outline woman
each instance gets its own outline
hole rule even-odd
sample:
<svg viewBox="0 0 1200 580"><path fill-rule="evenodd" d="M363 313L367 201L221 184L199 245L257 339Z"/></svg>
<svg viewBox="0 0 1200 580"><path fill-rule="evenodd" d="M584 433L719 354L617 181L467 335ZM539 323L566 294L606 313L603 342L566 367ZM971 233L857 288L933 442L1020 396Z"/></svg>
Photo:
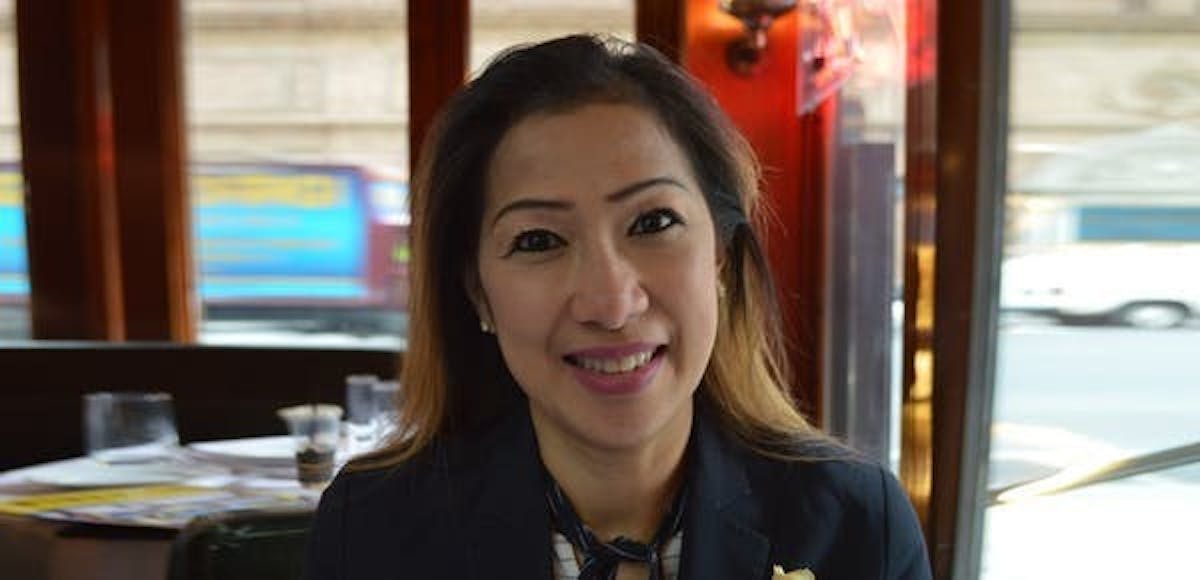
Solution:
<svg viewBox="0 0 1200 580"><path fill-rule="evenodd" d="M752 225L759 176L751 151L714 104L686 75L649 48L590 36L572 36L506 52L451 100L425 146L413 193L412 323L404 369L403 436L345 470L324 493L314 528L308 574L313 579L400 578L769 578L929 578L923 542L911 508L892 476L840 449L807 424L787 395L774 289Z"/></svg>

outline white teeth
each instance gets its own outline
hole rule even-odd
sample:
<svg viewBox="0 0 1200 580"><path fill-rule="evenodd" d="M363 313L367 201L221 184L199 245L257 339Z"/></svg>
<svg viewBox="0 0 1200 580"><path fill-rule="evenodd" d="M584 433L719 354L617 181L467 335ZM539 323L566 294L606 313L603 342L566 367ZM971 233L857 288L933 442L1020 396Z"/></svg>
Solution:
<svg viewBox="0 0 1200 580"><path fill-rule="evenodd" d="M610 374L614 374L628 372L635 370L648 362L653 356L653 352L645 352L620 358L612 359L596 359L580 357L574 359L579 366L588 370Z"/></svg>

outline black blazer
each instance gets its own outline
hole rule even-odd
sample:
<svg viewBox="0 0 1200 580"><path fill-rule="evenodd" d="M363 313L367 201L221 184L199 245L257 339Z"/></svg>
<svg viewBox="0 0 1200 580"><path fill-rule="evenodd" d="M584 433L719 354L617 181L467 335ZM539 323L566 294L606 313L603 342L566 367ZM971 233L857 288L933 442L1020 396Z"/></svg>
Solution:
<svg viewBox="0 0 1200 580"><path fill-rule="evenodd" d="M550 580L552 576L551 526L544 492L544 480L527 406L521 405L484 434L437 443L427 452L395 468L340 474L323 494L313 528L305 578L312 580L424 579L499 579ZM879 466L852 459L805 462L774 460L755 453L725 434L698 404L688 455L689 496L685 514L680 578L684 580L769 579L775 564L787 571L808 567L818 580L927 579L931 577L924 544L913 509L893 476Z"/></svg>

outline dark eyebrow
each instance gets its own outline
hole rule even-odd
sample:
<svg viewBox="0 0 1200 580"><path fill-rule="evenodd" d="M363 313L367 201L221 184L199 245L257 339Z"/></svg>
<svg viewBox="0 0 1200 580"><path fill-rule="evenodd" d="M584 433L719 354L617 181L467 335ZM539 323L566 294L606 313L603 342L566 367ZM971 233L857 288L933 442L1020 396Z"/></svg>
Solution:
<svg viewBox="0 0 1200 580"><path fill-rule="evenodd" d="M533 209L566 210L570 208L572 204L562 201L535 199L530 199L518 199L508 204L498 211L492 221L493 226L506 214L512 211L526 209Z"/></svg>
<svg viewBox="0 0 1200 580"><path fill-rule="evenodd" d="M618 202L628 198L648 188L660 185L671 185L684 190L688 189L679 181L669 177L656 177L633 183L605 196L607 202ZM499 210L492 221L493 227L501 217L511 211L524 209L565 210L570 209L571 203L563 201L525 198L513 201Z"/></svg>
<svg viewBox="0 0 1200 580"><path fill-rule="evenodd" d="M675 179L668 177L656 177L636 182L606 196L606 201L613 202L621 201L639 192L654 186L661 185L671 185L684 190L688 189L682 183Z"/></svg>

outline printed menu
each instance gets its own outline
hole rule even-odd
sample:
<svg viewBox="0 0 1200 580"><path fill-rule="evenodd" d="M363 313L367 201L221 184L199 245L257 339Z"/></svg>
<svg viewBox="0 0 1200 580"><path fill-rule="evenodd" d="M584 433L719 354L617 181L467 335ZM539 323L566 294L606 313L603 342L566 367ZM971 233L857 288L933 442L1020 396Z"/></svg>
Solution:
<svg viewBox="0 0 1200 580"><path fill-rule="evenodd" d="M159 485L154 486L128 487L36 494L0 501L0 514L36 517L42 519L105 525L181 529L196 517L227 512L315 509L318 495L302 490L279 490L247 492L197 487Z"/></svg>

